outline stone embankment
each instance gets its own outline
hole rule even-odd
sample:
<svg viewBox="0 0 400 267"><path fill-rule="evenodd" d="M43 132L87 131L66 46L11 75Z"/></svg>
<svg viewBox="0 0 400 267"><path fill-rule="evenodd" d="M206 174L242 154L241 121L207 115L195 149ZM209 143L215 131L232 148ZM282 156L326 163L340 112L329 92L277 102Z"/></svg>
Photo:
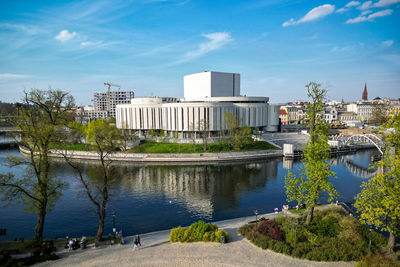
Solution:
<svg viewBox="0 0 400 267"><path fill-rule="evenodd" d="M117 152L109 155L110 160L116 161L139 162L139 163L146 162L222 162L226 162L246 160L252 160L277 157L282 157L282 150L273 150L260 150L256 151L234 152L208 153L165 153L161 154L151 153L131 153ZM56 158L63 158L64 154L68 157L81 160L99 160L98 152L86 151L76 151L52 150L49 156ZM30 152L21 147L20 148L20 153L27 154Z"/></svg>

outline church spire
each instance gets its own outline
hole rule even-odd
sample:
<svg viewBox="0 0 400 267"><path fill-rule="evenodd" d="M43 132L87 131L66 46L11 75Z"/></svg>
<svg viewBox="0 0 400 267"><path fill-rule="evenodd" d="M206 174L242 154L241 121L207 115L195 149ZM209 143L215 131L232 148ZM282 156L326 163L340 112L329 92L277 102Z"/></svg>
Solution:
<svg viewBox="0 0 400 267"><path fill-rule="evenodd" d="M368 95L366 83L365 82L364 90L362 94L362 100L368 100Z"/></svg>

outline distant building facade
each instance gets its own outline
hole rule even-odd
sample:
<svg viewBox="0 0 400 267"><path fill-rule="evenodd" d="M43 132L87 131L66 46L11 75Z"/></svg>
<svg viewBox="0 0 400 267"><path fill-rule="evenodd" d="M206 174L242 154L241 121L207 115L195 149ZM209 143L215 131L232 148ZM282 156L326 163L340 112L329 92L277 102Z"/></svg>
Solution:
<svg viewBox="0 0 400 267"><path fill-rule="evenodd" d="M134 92L132 91L114 90L108 90L110 91L96 93L95 92L93 101L94 105L94 109L98 111L106 111L108 117L114 117L115 119L115 110L117 105L120 104L126 104L130 103L131 99L134 98Z"/></svg>

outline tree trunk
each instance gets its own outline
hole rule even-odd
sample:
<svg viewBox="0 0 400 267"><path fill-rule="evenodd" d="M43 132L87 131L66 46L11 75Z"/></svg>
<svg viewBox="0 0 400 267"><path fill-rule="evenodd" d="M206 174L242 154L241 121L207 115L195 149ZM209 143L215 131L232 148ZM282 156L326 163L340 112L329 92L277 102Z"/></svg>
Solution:
<svg viewBox="0 0 400 267"><path fill-rule="evenodd" d="M105 208L104 208L101 215L99 217L99 222L97 232L95 238L95 242L97 242L101 240L104 230L105 213Z"/></svg>
<svg viewBox="0 0 400 267"><path fill-rule="evenodd" d="M386 248L388 253L392 253L394 251L395 241L395 237L392 230L391 232L390 230L390 233L387 246Z"/></svg>
<svg viewBox="0 0 400 267"><path fill-rule="evenodd" d="M41 243L43 239L43 235L44 223L46 212L46 208L41 208L38 213L37 216L37 222L35 228L35 242L36 240L39 244Z"/></svg>
<svg viewBox="0 0 400 267"><path fill-rule="evenodd" d="M314 206L311 206L308 214L306 220L306 225L308 225L312 222L313 218Z"/></svg>

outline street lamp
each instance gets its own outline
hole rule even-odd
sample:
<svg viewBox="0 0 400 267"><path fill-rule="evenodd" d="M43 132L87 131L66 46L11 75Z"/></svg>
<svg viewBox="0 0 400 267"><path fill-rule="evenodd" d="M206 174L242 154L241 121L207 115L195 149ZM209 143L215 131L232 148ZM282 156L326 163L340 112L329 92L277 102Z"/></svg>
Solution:
<svg viewBox="0 0 400 267"><path fill-rule="evenodd" d="M115 218L116 214L115 211L112 212L113 224L113 229L114 235L116 232L115 222Z"/></svg>
<svg viewBox="0 0 400 267"><path fill-rule="evenodd" d="M258 219L257 218L258 214L258 210L254 210L254 214L256 215L256 231L258 227L258 225L257 227Z"/></svg>

